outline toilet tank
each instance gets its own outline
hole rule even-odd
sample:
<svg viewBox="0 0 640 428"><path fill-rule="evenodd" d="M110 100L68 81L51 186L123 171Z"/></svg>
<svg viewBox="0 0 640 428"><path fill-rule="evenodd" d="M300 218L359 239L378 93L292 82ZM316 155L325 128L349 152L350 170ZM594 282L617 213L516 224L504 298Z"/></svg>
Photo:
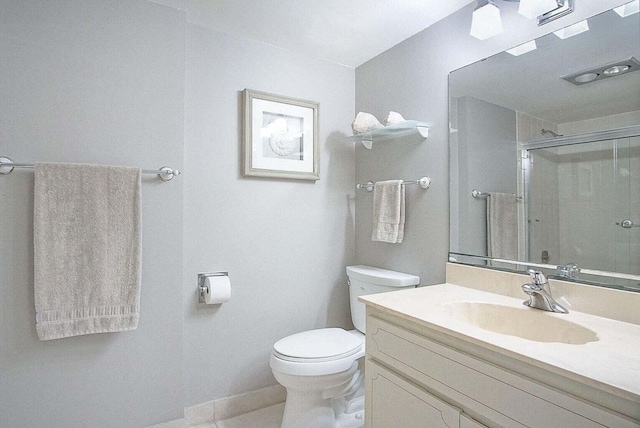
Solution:
<svg viewBox="0 0 640 428"><path fill-rule="evenodd" d="M355 266L347 266L346 270L349 281L350 303L352 321L357 330L365 333L366 308L364 303L358 301L358 297L362 295L373 294L415 287L419 284L420 280L418 276L400 272L362 265Z"/></svg>

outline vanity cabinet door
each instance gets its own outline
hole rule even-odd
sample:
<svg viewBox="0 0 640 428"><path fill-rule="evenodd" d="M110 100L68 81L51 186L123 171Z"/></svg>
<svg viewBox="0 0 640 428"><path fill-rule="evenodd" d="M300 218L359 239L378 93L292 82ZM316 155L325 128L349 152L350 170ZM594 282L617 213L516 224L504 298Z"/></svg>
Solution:
<svg viewBox="0 0 640 428"><path fill-rule="evenodd" d="M367 361L366 372L366 399L365 426L370 428L460 428L460 410L437 398L372 361Z"/></svg>

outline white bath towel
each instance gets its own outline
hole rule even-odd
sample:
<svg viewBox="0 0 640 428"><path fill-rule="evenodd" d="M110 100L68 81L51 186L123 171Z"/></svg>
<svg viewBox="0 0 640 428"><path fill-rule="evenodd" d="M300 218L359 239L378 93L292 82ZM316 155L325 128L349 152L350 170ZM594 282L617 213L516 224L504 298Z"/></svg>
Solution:
<svg viewBox="0 0 640 428"><path fill-rule="evenodd" d="M373 217L373 225L372 240L377 241L391 243L401 243L404 235L405 213L405 194L404 187L401 180L391 180L387 181L376 182L374 188Z"/></svg>
<svg viewBox="0 0 640 428"><path fill-rule="evenodd" d="M516 199L514 194L502 193L490 193L487 202L487 248L489 257L499 258L513 260L517 260L518 256L517 210Z"/></svg>
<svg viewBox="0 0 640 428"><path fill-rule="evenodd" d="M81 164L38 163L35 168L34 205L34 283L37 333L40 341L86 334L132 330L137 327L139 315L141 239L140 198L141 169Z"/></svg>

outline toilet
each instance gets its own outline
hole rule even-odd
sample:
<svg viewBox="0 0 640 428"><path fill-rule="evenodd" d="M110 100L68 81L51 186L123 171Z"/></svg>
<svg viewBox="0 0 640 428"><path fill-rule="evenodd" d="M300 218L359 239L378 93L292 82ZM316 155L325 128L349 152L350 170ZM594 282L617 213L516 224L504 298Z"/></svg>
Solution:
<svg viewBox="0 0 640 428"><path fill-rule="evenodd" d="M359 265L346 267L348 279L352 320L356 330L347 331L340 328L327 328L311 330L287 336L275 343L270 359L270 365L274 376L278 382L286 388L287 395L281 428L355 428L364 426L364 366L365 342L364 338L366 314L364 304L358 301L358 296L416 287L421 279L414 275L373 267Z"/></svg>

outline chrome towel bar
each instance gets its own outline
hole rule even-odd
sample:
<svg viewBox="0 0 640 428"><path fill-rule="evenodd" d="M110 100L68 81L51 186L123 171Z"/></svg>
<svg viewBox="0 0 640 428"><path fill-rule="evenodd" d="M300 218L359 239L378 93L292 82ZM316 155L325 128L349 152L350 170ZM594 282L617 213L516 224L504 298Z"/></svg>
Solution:
<svg viewBox="0 0 640 428"><path fill-rule="evenodd" d="M0 174L6 175L11 173L14 168L20 168L31 169L35 168L33 164L18 163L13 162L10 158L4 157L0 157ZM177 169L175 169L165 166L157 170L140 170L144 174L149 174L156 175L164 181L169 181L181 174Z"/></svg>
<svg viewBox="0 0 640 428"><path fill-rule="evenodd" d="M472 197L477 199L480 198L485 198L490 197L490 193L483 192L476 189L473 189L471 193ZM514 194L513 195L516 199L517 200L522 200L523 198Z"/></svg>
<svg viewBox="0 0 640 428"><path fill-rule="evenodd" d="M406 180L401 183L404 185L412 185L417 184L423 189L429 189L431 182L431 178L424 176L419 179L415 180ZM358 189L365 189L369 192L373 192L375 184L373 181L370 181L365 184L357 184L356 187Z"/></svg>

